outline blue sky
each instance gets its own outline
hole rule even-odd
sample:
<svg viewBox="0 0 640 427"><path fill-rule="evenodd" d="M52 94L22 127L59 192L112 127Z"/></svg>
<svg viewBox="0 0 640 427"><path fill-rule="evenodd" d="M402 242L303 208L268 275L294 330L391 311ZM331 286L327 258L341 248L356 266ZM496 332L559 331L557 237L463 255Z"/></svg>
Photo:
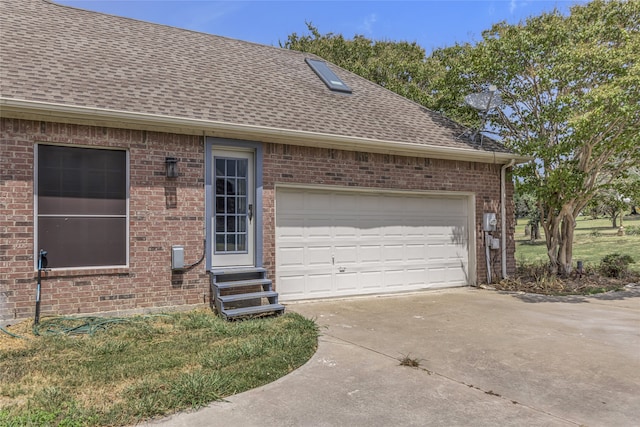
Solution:
<svg viewBox="0 0 640 427"><path fill-rule="evenodd" d="M288 1L134 0L57 0L63 4L158 23L269 45L278 45L279 41L285 41L290 33L307 34L305 21L311 22L323 33L332 32L350 38L357 33L376 40L415 41L429 53L432 49L451 45L457 42L476 41L481 38L481 32L497 22L504 21L515 24L529 16L557 9L566 14L571 5L586 2L582 0L562 0L556 1L536 0L376 1Z"/></svg>

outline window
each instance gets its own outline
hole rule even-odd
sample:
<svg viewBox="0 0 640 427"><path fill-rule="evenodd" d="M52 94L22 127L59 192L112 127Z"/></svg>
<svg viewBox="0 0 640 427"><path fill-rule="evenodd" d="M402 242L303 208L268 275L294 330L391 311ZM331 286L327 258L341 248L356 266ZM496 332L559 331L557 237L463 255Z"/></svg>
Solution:
<svg viewBox="0 0 640 427"><path fill-rule="evenodd" d="M314 59L306 58L305 60L307 63L324 83L325 83L330 90L348 93L352 93L352 90L329 68L326 62Z"/></svg>
<svg viewBox="0 0 640 427"><path fill-rule="evenodd" d="M48 263L50 268L127 266L128 219L128 191L127 152L123 150L92 149L61 146L37 145L37 182L36 186L37 210L37 242L36 251L43 249L48 252Z"/></svg>

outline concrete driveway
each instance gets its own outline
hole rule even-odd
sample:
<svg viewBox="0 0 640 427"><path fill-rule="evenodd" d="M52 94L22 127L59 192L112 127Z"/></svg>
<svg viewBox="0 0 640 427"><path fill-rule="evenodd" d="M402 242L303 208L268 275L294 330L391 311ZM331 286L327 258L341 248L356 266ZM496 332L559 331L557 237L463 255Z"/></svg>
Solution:
<svg viewBox="0 0 640 427"><path fill-rule="evenodd" d="M240 394L196 412L177 415L153 424L164 426L491 426L640 426L640 286L629 291L590 297L550 297L500 293L469 288L425 292L408 295L325 301L290 305L287 309L317 320L322 332L318 351L308 363L288 376L266 386ZM399 359L406 357L420 361L420 368L400 366Z"/></svg>

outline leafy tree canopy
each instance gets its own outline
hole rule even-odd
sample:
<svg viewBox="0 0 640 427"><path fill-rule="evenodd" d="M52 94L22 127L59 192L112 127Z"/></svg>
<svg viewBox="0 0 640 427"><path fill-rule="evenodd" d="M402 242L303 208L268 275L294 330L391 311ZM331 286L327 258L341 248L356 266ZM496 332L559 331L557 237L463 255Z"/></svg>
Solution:
<svg viewBox="0 0 640 427"><path fill-rule="evenodd" d="M582 6L574 6L568 16L553 12L530 18L517 25L499 23L483 33L483 40L473 46L468 44L437 50L431 57L444 72L438 88L446 104L466 93L484 90L491 84L496 85L504 102L503 108L495 110L489 117L490 126L498 132L503 142L520 154L532 156L537 160L517 169L524 190L535 195L546 240L552 271L567 274L571 272L574 220L592 197L604 188L612 187L628 174L631 166L640 164L640 1L601 1L597 0Z"/></svg>

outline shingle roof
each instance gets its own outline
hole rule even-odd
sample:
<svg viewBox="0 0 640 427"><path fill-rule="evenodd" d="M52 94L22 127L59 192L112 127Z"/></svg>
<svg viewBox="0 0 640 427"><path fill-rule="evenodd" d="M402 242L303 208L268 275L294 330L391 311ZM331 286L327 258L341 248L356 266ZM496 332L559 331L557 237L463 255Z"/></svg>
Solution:
<svg viewBox="0 0 640 427"><path fill-rule="evenodd" d="M329 91L304 60L309 54L68 7L42 0L2 0L0 19L0 97L222 122L451 148L478 149L463 134L464 128L438 114L334 65L329 66L353 91L352 95ZM482 151L509 152L501 145L488 140L483 146Z"/></svg>

